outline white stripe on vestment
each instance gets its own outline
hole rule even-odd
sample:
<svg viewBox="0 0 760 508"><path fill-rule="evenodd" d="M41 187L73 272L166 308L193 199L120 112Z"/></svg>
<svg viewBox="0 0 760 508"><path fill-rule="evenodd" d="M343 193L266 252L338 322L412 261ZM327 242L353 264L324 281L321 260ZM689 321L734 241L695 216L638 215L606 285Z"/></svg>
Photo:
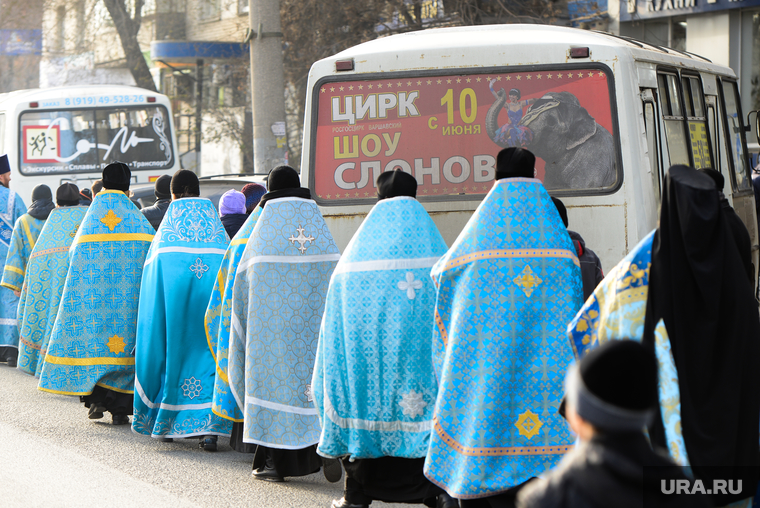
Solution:
<svg viewBox="0 0 760 508"><path fill-rule="evenodd" d="M236 274L240 274L248 269L252 265L256 263L310 263L323 262L340 261L340 254L335 253L333 254L310 255L298 256L280 256L274 255L256 256L248 259L238 267Z"/></svg>
<svg viewBox="0 0 760 508"><path fill-rule="evenodd" d="M201 254L219 254L223 255L226 253L226 249L212 248L203 248L181 247L164 247L156 250L151 255L145 262L144 266L146 266L152 262L159 254L168 253L178 253Z"/></svg>
<svg viewBox="0 0 760 508"><path fill-rule="evenodd" d="M243 403L244 398L235 389L235 385L229 375L236 367L235 360L234 362L235 355L229 353L233 351L236 335L240 337L245 337L246 335L242 328L242 326L236 314L233 311L231 318L231 325L228 349L228 366L227 371L230 390L238 406L242 411L245 407ZM244 372L244 368L240 371Z"/></svg>
<svg viewBox="0 0 760 508"><path fill-rule="evenodd" d="M11 230L14 226L13 222L13 217L15 209L15 198L16 194L14 190L9 189L9 193L7 203L7 208L5 213L0 212L0 217L4 218L7 221L5 222L10 223Z"/></svg>
<svg viewBox="0 0 760 508"><path fill-rule="evenodd" d="M316 408L306 408L287 405L261 399L251 396L246 395L245 399L246 403L274 410L291 413L311 416L311 415L318 415Z"/></svg>
<svg viewBox="0 0 760 508"><path fill-rule="evenodd" d="M325 393L324 402L325 415L334 423L342 428L364 430L369 431L400 432L430 432L433 426L433 421L429 420L417 422L391 421L391 422L367 420L352 418L344 418L339 416L332 405L328 396Z"/></svg>
<svg viewBox="0 0 760 508"><path fill-rule="evenodd" d="M380 260L339 263L332 275L350 272L375 271L400 270L406 270L422 268L431 268L441 257L430 257L428 258Z"/></svg>
<svg viewBox="0 0 760 508"><path fill-rule="evenodd" d="M137 378L135 378L135 391L137 391L143 403L151 409L156 409L158 408L171 411L194 410L207 409L212 407L212 403L191 404L175 405L162 403L158 404L151 402L145 393Z"/></svg>
<svg viewBox="0 0 760 508"><path fill-rule="evenodd" d="M17 319L5 318L0 318L0 325L9 325L16 326L17 324Z"/></svg>

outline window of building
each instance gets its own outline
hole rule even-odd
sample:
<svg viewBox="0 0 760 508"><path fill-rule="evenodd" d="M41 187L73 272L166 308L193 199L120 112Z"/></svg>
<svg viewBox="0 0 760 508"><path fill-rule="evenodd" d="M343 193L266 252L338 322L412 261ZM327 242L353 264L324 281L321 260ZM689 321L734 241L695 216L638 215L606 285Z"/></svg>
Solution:
<svg viewBox="0 0 760 508"><path fill-rule="evenodd" d="M200 17L201 21L211 21L218 20L220 17L221 8L220 10L220 0L200 0L199 4L200 8Z"/></svg>

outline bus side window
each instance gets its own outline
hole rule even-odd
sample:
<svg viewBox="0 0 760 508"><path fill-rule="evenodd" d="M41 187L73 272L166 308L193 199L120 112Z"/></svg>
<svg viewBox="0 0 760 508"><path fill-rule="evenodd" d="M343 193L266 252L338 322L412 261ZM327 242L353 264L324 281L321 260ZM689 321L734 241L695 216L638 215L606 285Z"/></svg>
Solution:
<svg viewBox="0 0 760 508"><path fill-rule="evenodd" d="M649 163L650 163L650 172L654 188L655 188L657 197L661 196L661 182L659 148L659 135L656 106L654 100L654 95L652 90L643 90L642 93L644 118L646 134Z"/></svg>
<svg viewBox="0 0 760 508"><path fill-rule="evenodd" d="M696 169L713 167L707 125L707 121L706 117L701 84L699 78L694 76L683 76L682 80L685 108L685 112L691 145L692 154L694 165Z"/></svg>
<svg viewBox="0 0 760 508"><path fill-rule="evenodd" d="M666 141L669 158L669 166L678 164L691 165L685 132L683 111L681 106L678 80L676 75L660 73L658 77L659 93L665 128Z"/></svg>
<svg viewBox="0 0 760 508"><path fill-rule="evenodd" d="M711 145L713 159L715 163L714 169L720 170L721 153L720 148L720 144L718 141L719 133L718 116L716 112L717 97L713 96L705 96L707 119L707 124Z"/></svg>
<svg viewBox="0 0 760 508"><path fill-rule="evenodd" d="M727 151L731 162L732 183L735 190L748 190L752 188L746 156L746 148L743 133L743 124L736 82L720 80L721 85L719 86L723 100Z"/></svg>

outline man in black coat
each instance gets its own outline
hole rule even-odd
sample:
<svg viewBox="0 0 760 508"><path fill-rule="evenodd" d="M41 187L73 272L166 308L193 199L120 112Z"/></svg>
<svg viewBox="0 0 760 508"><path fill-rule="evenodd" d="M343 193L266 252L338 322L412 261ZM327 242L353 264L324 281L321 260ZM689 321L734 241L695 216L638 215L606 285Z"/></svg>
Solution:
<svg viewBox="0 0 760 508"><path fill-rule="evenodd" d="M154 193L156 197L156 202L152 206L144 208L141 211L146 218L157 231L171 202L171 195L170 186L172 177L169 175L163 175L156 180L155 184Z"/></svg>

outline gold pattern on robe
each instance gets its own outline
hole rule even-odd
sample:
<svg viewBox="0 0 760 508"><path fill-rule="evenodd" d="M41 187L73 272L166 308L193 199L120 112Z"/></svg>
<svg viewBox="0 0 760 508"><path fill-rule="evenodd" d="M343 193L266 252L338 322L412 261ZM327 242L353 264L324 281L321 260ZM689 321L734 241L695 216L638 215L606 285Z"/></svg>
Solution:
<svg viewBox="0 0 760 508"><path fill-rule="evenodd" d="M513 279L514 283L521 287L526 296L530 297L534 289L544 281L534 274L529 265L527 264L519 276Z"/></svg>
<svg viewBox="0 0 760 508"><path fill-rule="evenodd" d="M114 231L115 227L123 220L114 213L113 210L109 210L107 214L99 220L108 227L110 231Z"/></svg>
<svg viewBox="0 0 760 508"><path fill-rule="evenodd" d="M527 410L519 416L515 425L518 429L520 434L530 439L539 433L540 429L543 425L538 416L538 415L529 410Z"/></svg>

